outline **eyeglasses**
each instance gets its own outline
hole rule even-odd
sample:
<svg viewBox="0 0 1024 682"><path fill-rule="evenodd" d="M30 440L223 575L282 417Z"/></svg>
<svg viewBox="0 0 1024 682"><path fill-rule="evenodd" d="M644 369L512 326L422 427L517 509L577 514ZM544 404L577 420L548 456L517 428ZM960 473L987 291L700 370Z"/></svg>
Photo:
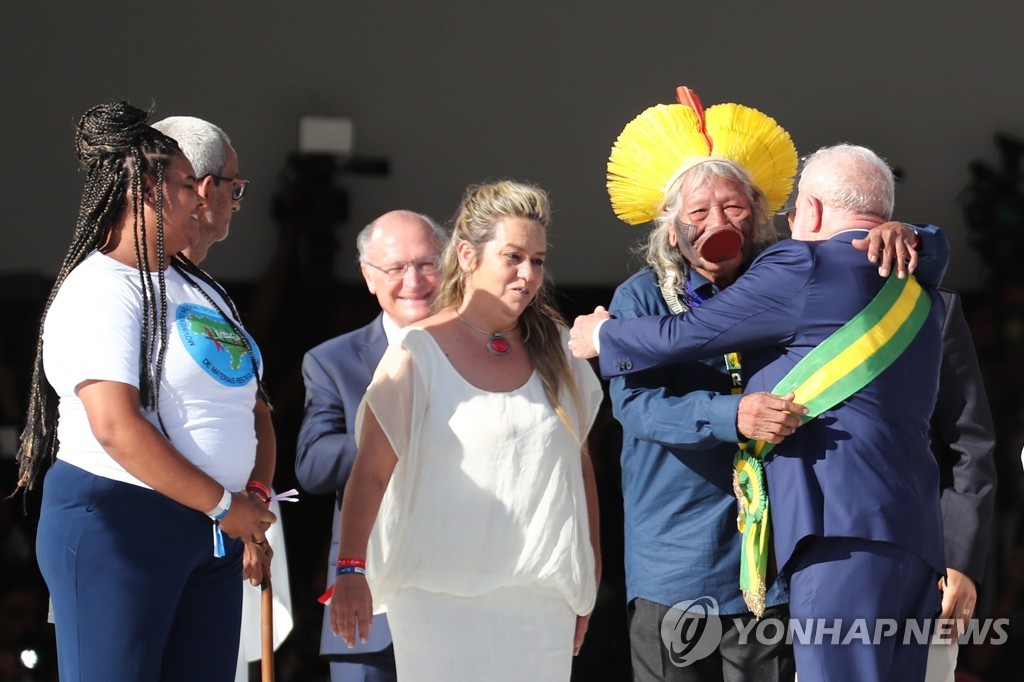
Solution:
<svg viewBox="0 0 1024 682"><path fill-rule="evenodd" d="M238 178L229 178L214 174L208 174L208 177L212 177L219 185L219 181L226 181L232 183L232 199L235 201L241 201L245 194L249 181Z"/></svg>
<svg viewBox="0 0 1024 682"><path fill-rule="evenodd" d="M414 268L417 273L421 276L432 276L440 273L440 256L435 256L412 261L407 261L403 263L398 263L382 267L364 261L364 264L384 273L389 281L395 281L403 279L407 274L410 267Z"/></svg>
<svg viewBox="0 0 1024 682"><path fill-rule="evenodd" d="M792 221L794 218L797 207L794 205L790 205L782 208L778 210L775 214L775 216L786 219Z"/></svg>

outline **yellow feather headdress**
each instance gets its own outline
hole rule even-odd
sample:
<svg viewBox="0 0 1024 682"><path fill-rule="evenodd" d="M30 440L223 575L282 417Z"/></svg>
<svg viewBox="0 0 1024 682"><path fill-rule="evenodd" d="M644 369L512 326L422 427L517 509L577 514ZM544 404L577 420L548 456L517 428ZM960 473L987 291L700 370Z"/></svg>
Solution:
<svg viewBox="0 0 1024 682"><path fill-rule="evenodd" d="M714 105L705 112L696 94L683 85L677 88L678 104L661 104L648 108L625 126L612 148L607 168L607 185L613 210L620 219L633 226L653 220L661 210L669 183L684 169L708 158L716 157L732 160L746 169L754 183L766 196L769 214L775 213L789 196L797 166L797 153L789 134L772 118L753 108L731 103Z"/></svg>

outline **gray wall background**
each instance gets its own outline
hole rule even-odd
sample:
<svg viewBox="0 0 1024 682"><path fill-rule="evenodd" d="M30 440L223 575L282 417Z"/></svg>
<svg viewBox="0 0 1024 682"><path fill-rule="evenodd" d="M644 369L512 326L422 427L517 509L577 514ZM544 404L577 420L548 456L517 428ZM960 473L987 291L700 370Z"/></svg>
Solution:
<svg viewBox="0 0 1024 682"><path fill-rule="evenodd" d="M448 221L466 184L502 176L533 181L550 191L555 209L549 264L557 284L614 286L636 267L626 251L641 232L614 219L604 188L604 166L611 143L628 120L650 105L672 101L678 83L695 88L706 106L730 100L762 109L790 131L801 153L841 140L872 146L906 176L897 193L897 215L904 220L940 224L950 236L954 253L946 284L966 289L979 287L981 270L955 197L968 183L967 165L973 158L995 163L994 131L1024 138L1024 89L1021 76L1024 4L1013 0L971 3L960 0L827 3L802 0L703 3L655 0L520 0L516 2L381 0L363 3L322 0L295 2L48 2L4 0L0 7L0 69L3 87L3 153L0 159L0 272L55 272L71 235L81 186L72 144L74 123L89 106L115 98L155 107L155 115L190 114L210 119L228 130L241 157L241 174L253 182L228 244L214 249L206 265L223 280L259 278L278 241L268 207L286 156L296 146L298 117L304 114L346 115L355 121L356 153L388 157L392 168L388 178L348 177L352 216L339 235L344 246L334 266L340 280L358 278L352 245L357 228L387 209L406 206Z"/></svg>

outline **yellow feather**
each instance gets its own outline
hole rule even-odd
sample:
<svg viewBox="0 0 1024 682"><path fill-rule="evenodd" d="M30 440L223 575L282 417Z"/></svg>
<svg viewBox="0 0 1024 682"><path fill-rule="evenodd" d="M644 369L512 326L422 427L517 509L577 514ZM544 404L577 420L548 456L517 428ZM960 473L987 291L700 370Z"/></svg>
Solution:
<svg viewBox="0 0 1024 682"><path fill-rule="evenodd" d="M775 213L789 195L797 165L796 150L788 133L771 118L754 109L736 104L719 104L706 110L706 124L714 146L710 151L700 129L696 114L690 107L677 104L660 104L647 109L627 124L613 145L607 167L607 186L613 210L626 223L636 225L651 221L660 210L667 184L683 166L712 155L731 159L747 169L755 183L766 194L769 212Z"/></svg>

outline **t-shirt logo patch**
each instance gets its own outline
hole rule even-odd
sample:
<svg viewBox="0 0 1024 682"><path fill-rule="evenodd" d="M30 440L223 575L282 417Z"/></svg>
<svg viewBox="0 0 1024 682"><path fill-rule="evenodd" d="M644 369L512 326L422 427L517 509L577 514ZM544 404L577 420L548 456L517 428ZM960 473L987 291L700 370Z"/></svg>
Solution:
<svg viewBox="0 0 1024 682"><path fill-rule="evenodd" d="M218 311L201 305L186 303L179 306L176 313L176 326L179 336L190 355L208 374L222 384L229 386L241 386L246 384L254 377L253 366L244 342ZM249 346L256 355L257 364L261 361L259 351L251 337L246 334Z"/></svg>

